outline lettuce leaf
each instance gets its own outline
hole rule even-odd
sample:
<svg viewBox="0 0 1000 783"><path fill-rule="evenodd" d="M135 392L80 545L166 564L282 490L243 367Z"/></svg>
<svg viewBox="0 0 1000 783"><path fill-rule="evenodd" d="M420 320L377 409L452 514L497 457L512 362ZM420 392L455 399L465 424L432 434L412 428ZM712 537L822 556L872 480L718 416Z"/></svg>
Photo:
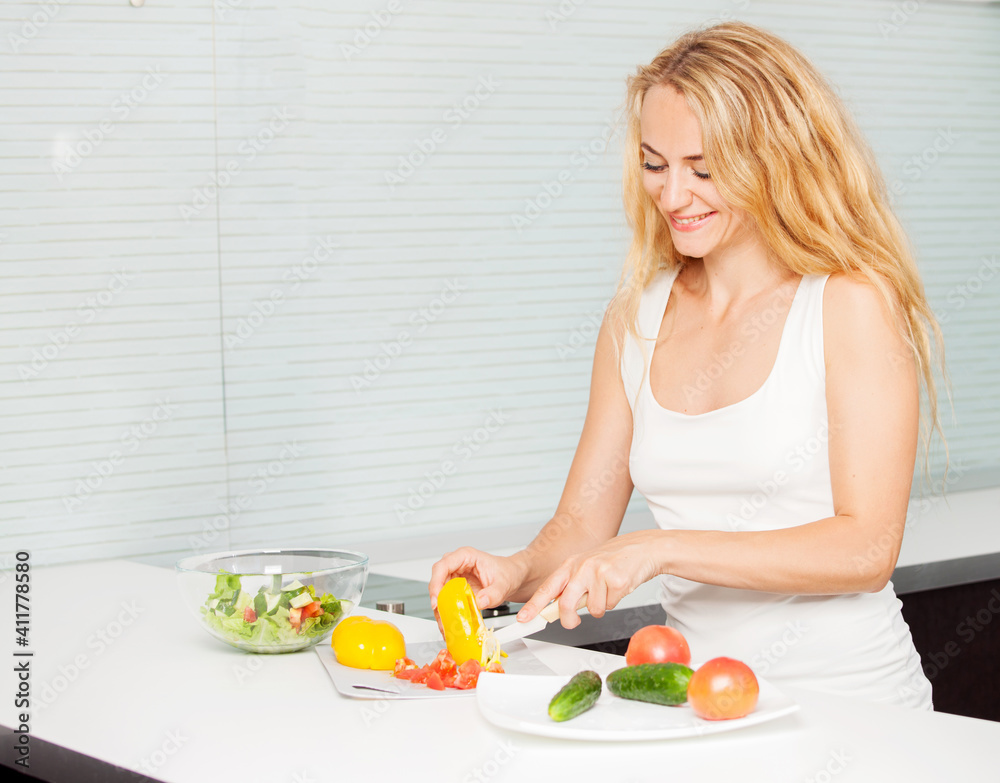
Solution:
<svg viewBox="0 0 1000 783"><path fill-rule="evenodd" d="M241 647L248 644L260 647L301 645L307 640L325 633L339 620L347 606L330 593L324 593L320 599L324 614L305 619L298 630L292 627L289 617L289 599L306 591L315 598L315 587L309 585L293 593L283 592L277 605L267 614L260 611L266 604L265 591L263 587L255 597L241 589L240 575L222 573L218 575L214 591L209 595L202 610L206 625L227 641ZM252 606L258 619L250 624L244 620L244 609Z"/></svg>
<svg viewBox="0 0 1000 783"><path fill-rule="evenodd" d="M208 600L218 599L222 603L230 602L236 594L240 591L241 587L240 576L235 574L220 573L217 577L215 589L208 597Z"/></svg>

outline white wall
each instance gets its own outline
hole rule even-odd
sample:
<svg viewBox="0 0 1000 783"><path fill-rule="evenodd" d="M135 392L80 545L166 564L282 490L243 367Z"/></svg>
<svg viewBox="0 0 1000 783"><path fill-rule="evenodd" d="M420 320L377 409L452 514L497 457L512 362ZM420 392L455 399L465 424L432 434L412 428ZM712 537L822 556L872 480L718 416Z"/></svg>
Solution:
<svg viewBox="0 0 1000 783"><path fill-rule="evenodd" d="M3 480L0 490L0 552L30 547L37 563L124 556L165 563L190 551L272 544L342 545L397 555L491 531L491 541L518 544L552 514L584 416L595 327L618 274L625 242L617 145L609 143L627 75L682 30L712 18L737 17L765 25L800 45L841 88L879 154L947 334L957 420L947 430L958 477L951 490L1000 484L1000 402L998 232L1000 11L996 5L922 3L907 17L890 2L641 2L390 2L148 0L143 8L110 1L0 5L0 210L0 332ZM212 540L203 533L213 523L225 529Z"/></svg>

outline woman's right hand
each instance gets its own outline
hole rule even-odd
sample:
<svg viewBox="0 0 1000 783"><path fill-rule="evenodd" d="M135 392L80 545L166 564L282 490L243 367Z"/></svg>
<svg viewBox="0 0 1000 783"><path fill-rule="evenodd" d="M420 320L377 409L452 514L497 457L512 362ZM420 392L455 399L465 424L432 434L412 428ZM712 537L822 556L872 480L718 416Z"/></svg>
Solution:
<svg viewBox="0 0 1000 783"><path fill-rule="evenodd" d="M525 569L518 556L506 557L497 556L469 547L462 547L445 555L432 567L429 591L432 609L437 617L437 595L446 582L453 578L464 577L473 591L480 609L499 605L520 587L525 577Z"/></svg>

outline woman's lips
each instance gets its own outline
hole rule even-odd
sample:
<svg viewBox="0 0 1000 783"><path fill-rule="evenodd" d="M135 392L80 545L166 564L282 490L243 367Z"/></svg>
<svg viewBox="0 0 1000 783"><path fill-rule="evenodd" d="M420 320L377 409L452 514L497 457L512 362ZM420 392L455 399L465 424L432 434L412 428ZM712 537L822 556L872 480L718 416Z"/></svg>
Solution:
<svg viewBox="0 0 1000 783"><path fill-rule="evenodd" d="M678 217L670 215L670 223L673 229L679 231L688 232L697 230L710 221L717 212L704 213L701 215L681 216L680 219L686 221L682 223L678 221ZM691 218L698 218L692 221Z"/></svg>

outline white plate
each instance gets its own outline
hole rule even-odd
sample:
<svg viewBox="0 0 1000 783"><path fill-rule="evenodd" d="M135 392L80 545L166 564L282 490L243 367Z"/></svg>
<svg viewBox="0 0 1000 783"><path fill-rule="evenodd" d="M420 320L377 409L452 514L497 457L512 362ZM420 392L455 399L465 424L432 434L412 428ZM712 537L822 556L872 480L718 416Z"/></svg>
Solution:
<svg viewBox="0 0 1000 783"><path fill-rule="evenodd" d="M673 707L622 699L612 695L604 684L601 696L591 709L568 721L556 722L549 718L547 711L550 700L571 678L567 676L525 676L483 673L478 680L477 697L480 710L489 721L502 728L549 737L596 741L625 741L682 738L727 731L758 724L790 714L798 709L798 704L763 679L758 678L760 689L758 702L754 711L744 718L718 721L708 721L698 718L688 705Z"/></svg>
<svg viewBox="0 0 1000 783"><path fill-rule="evenodd" d="M314 648L338 691L345 696L363 699L432 699L466 697L473 695L475 691L449 688L442 691L432 690L425 685L397 679L388 671L363 670L346 667L337 662L329 643L324 643ZM534 655L520 639L505 646L508 657L502 660L506 671L525 676L551 676L553 670ZM407 644L407 655L421 665L430 663L444 646L444 641Z"/></svg>

